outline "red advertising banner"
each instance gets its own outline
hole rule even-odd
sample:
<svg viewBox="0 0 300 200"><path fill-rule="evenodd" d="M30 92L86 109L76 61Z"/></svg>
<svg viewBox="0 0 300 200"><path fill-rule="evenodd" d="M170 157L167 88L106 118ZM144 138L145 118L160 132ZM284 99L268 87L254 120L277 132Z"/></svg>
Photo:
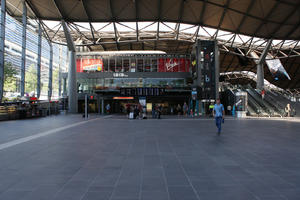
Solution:
<svg viewBox="0 0 300 200"><path fill-rule="evenodd" d="M81 59L77 59L76 62L76 66L77 72L95 71L103 71L103 63L102 59L88 59L85 58Z"/></svg>
<svg viewBox="0 0 300 200"><path fill-rule="evenodd" d="M183 58L178 58L180 59L174 58L159 58L158 61L158 72L189 72L190 62L190 60Z"/></svg>

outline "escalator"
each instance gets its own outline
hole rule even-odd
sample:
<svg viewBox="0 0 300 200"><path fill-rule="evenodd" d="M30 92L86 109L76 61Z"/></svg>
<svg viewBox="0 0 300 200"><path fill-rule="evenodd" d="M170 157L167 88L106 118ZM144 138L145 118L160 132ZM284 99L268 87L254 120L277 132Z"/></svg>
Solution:
<svg viewBox="0 0 300 200"><path fill-rule="evenodd" d="M264 101L268 102L280 116L281 117L283 117L285 114L285 105L281 103L278 99L279 98L275 98L269 91L267 92L266 92L265 96Z"/></svg>
<svg viewBox="0 0 300 200"><path fill-rule="evenodd" d="M249 94L248 89L246 89L246 90L248 94L248 109L250 116L251 110L255 112L256 114L256 116L261 116L270 117L270 113L266 112L266 110L257 102L253 96Z"/></svg>
<svg viewBox="0 0 300 200"><path fill-rule="evenodd" d="M250 96L252 96L255 100L261 107L265 113L266 113L270 116L276 116L280 117L281 115L275 110L273 105L271 105L266 101L262 99L258 91L254 89L249 87L247 90L246 88L246 90Z"/></svg>

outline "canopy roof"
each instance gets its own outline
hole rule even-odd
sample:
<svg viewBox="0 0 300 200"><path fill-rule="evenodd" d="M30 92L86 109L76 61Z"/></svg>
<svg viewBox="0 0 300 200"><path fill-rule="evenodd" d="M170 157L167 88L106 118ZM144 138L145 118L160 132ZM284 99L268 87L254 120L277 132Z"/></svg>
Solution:
<svg viewBox="0 0 300 200"><path fill-rule="evenodd" d="M298 40L300 37L300 0L25 0L33 12L30 17L37 17L43 20L64 20L68 22L128 22L157 21L182 23L205 26L230 32L263 38L268 38L288 40ZM21 16L22 5L21 0L7 0L9 13L14 16Z"/></svg>
<svg viewBox="0 0 300 200"><path fill-rule="evenodd" d="M249 54L254 50L259 56L270 37L273 41L271 48L268 53L273 58L280 58L283 65L291 77L291 81L275 81L265 66L265 78L274 84L282 88L300 88L300 42L300 0L24 0L29 8L28 19L38 19L27 21L33 24L36 32L37 22L41 22L46 37L53 42L65 44L66 40L60 20L65 20L69 27L71 35L77 47L87 48L82 51L150 50L160 50L170 53L190 53L196 39L217 39L221 53L220 62L220 72L249 71L256 72L256 65ZM7 0L7 13L17 18L22 16L23 5L21 0Z"/></svg>

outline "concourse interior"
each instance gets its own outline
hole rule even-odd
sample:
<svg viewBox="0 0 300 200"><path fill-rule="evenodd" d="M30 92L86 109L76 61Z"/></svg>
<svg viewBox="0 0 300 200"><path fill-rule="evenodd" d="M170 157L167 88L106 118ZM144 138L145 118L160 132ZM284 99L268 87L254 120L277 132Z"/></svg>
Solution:
<svg viewBox="0 0 300 200"><path fill-rule="evenodd" d="M300 200L300 11L300 0L105 0L0 0L0 200Z"/></svg>
<svg viewBox="0 0 300 200"><path fill-rule="evenodd" d="M238 120L231 118L226 119L221 136L217 136L213 119L180 119L172 118L141 120L129 120L112 115L100 116L93 116L85 122L79 115L62 115L54 117L1 122L0 129L14 131L1 131L1 138L11 138L0 145L0 199L37 200L45 199L66 200L151 200L155 199L164 200L230 200L234 199L253 200L277 199L288 200L299 200L300 168L300 134L296 130L300 130L300 118L293 121L268 119L242 119ZM48 132L50 124L52 132ZM35 128L38 123L40 128ZM11 137L12 133L17 136Z"/></svg>

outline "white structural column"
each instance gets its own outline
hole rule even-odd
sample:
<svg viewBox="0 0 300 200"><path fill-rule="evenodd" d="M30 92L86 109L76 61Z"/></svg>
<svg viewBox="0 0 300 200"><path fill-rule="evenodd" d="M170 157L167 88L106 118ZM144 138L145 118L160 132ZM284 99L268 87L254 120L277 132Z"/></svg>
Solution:
<svg viewBox="0 0 300 200"><path fill-rule="evenodd" d="M50 54L49 69L49 73L48 88L48 99L50 102L52 94L53 83L52 85L53 79L53 46L51 42L52 41L48 41L50 48Z"/></svg>
<svg viewBox="0 0 300 200"><path fill-rule="evenodd" d="M22 49L21 66L21 80L20 84L21 92L21 96L24 96L25 92L25 80L26 62L26 38L27 20L27 8L26 3L27 2L23 1L23 6L22 23L22 42Z"/></svg>
<svg viewBox="0 0 300 200"><path fill-rule="evenodd" d="M76 68L76 57L75 46L71 35L68 27L65 21L63 20L61 21L64 31L64 32L66 39L69 52L69 58L68 77L68 104L69 112L72 113L77 113L77 106L78 102L77 95L77 87Z"/></svg>
<svg viewBox="0 0 300 200"><path fill-rule="evenodd" d="M1 103L3 95L4 85L4 56L5 38L5 29L6 11L6 0L1 0L1 21L0 44L0 103Z"/></svg>
<svg viewBox="0 0 300 200"><path fill-rule="evenodd" d="M41 47L42 43L42 32L41 25L39 22L38 29L38 52L37 56L38 54L37 61L37 98L40 98L41 88L41 53L42 45Z"/></svg>
<svg viewBox="0 0 300 200"><path fill-rule="evenodd" d="M220 89L219 85L220 69L219 59L220 53L218 46L218 44L216 40L215 42L215 79L216 95L216 99L219 98L219 87Z"/></svg>

